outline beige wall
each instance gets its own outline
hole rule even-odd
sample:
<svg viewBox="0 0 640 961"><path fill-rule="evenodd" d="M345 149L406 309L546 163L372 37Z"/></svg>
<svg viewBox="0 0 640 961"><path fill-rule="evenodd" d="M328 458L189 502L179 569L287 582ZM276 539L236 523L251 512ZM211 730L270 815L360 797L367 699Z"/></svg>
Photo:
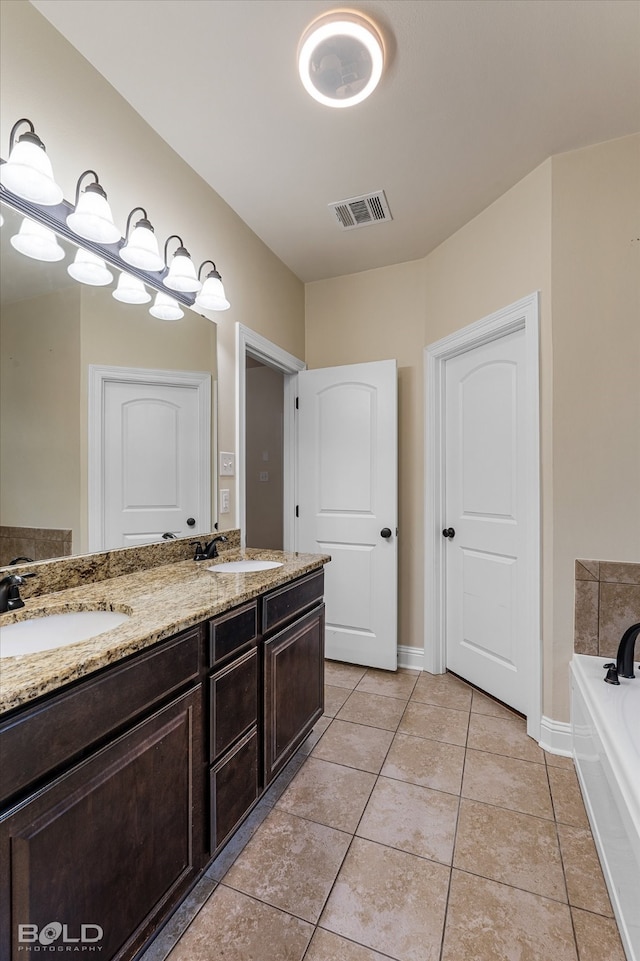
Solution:
<svg viewBox="0 0 640 961"><path fill-rule="evenodd" d="M0 516L2 524L17 527L72 529L72 544L79 545L80 521L78 507L80 496L81 473L79 449L80 395L80 290L78 285L52 294L23 300L3 307L0 323L0 408L2 412L2 428L0 432Z"/></svg>
<svg viewBox="0 0 640 961"><path fill-rule="evenodd" d="M538 289L541 296L541 410L544 714L562 722L568 720L569 694L567 666L573 650L573 561L582 555L636 561L640 555L640 396L637 373L640 368L639 234L633 220L640 206L640 138L636 136L555 157L547 161L421 261L306 285L307 363L312 367L397 356L400 368L400 489L400 644L419 647L423 640L423 347Z"/></svg>
<svg viewBox="0 0 640 961"><path fill-rule="evenodd" d="M0 151L6 160L10 127L19 117L31 117L45 144L66 199L73 199L77 177L86 168L96 169L107 192L116 222L123 232L127 215L134 206L145 206L161 244L172 232L181 234L197 266L208 257L217 262L232 309L218 315L219 445L221 450L235 450L235 321L242 322L299 357L304 355L304 286L259 239L223 200L193 172L114 90L26 0L3 0L1 7ZM234 505L230 514L221 517L222 527L235 527Z"/></svg>

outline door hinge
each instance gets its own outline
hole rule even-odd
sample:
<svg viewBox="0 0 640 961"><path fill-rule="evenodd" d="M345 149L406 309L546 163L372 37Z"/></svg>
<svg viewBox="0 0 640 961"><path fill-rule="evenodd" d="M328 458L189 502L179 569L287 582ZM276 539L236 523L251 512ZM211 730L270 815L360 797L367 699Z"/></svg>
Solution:
<svg viewBox="0 0 640 961"><path fill-rule="evenodd" d="M299 397L296 397L295 402L295 407L297 411L299 408Z"/></svg>
<svg viewBox="0 0 640 961"><path fill-rule="evenodd" d="M296 518L299 518L299 507L300 506L296 505L295 510L295 514Z"/></svg>

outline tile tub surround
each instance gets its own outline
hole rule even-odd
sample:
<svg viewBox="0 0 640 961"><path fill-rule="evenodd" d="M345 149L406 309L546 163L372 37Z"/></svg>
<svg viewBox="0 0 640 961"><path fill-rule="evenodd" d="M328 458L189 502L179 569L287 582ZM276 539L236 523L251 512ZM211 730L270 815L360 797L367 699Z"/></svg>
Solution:
<svg viewBox="0 0 640 961"><path fill-rule="evenodd" d="M0 566L9 565L12 559L19 556L27 556L35 560L56 558L72 555L72 531L67 529L58 529L23 527L15 527L3 525L0 528Z"/></svg>
<svg viewBox="0 0 640 961"><path fill-rule="evenodd" d="M196 535L145 545L80 555L0 568L0 576L11 573L35 572L37 576L28 580L21 589L23 599L52 594L66 589L100 581L193 558L194 552L193 541L198 540L206 542L221 532L214 532L207 534ZM228 542L220 542L218 547L220 554L240 547L240 529L223 532Z"/></svg>
<svg viewBox="0 0 640 961"><path fill-rule="evenodd" d="M543 753L526 734L524 720L449 674L437 676L406 670L394 674L327 661L326 679L335 703L235 837L212 864L189 898L139 961L441 961L624 961L624 955L584 811L572 760ZM447 740L447 724L405 734L402 720L413 705L431 706L434 711L460 711L467 736L461 745ZM394 707L374 717L380 697L388 697ZM400 699L406 712L388 730ZM535 814L528 811L532 782L536 787ZM500 772L501 792L495 792L496 769Z"/></svg>
<svg viewBox="0 0 640 961"><path fill-rule="evenodd" d="M206 569L210 563L181 560L110 578L100 578L77 587L27 599L25 608L0 615L0 626L44 614L83 610L118 610L130 615L130 619L118 627L88 640L41 653L3 658L0 673L0 713L13 709L186 629L279 586L321 567L331 559L328 555L295 553L252 549L231 549L224 552L225 560L254 559L276 560L282 562L282 567L258 572L234 574L217 574Z"/></svg>
<svg viewBox="0 0 640 961"><path fill-rule="evenodd" d="M640 563L587 560L575 560L575 593L574 648L575 653L615 658L620 640L625 630L634 623L640 622Z"/></svg>

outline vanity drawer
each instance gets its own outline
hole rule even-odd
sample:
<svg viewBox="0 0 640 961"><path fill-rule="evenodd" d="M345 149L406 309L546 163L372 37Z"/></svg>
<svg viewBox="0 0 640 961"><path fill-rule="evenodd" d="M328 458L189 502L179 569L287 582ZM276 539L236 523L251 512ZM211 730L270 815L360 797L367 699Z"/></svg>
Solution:
<svg viewBox="0 0 640 961"><path fill-rule="evenodd" d="M209 678L210 712L210 761L212 762L223 754L246 730L257 722L258 702L258 657L256 647Z"/></svg>
<svg viewBox="0 0 640 961"><path fill-rule="evenodd" d="M281 627L296 616L311 607L322 599L324 591L324 573L321 569L269 593L263 600L262 615L262 633L265 634Z"/></svg>
<svg viewBox="0 0 640 961"><path fill-rule="evenodd" d="M255 726L225 758L210 770L211 824L211 855L215 853L238 825L256 800L259 793L258 768L258 734Z"/></svg>
<svg viewBox="0 0 640 961"><path fill-rule="evenodd" d="M195 627L124 662L119 666L111 666L104 672L13 716L0 724L0 801L15 795L48 773L58 768L150 708L158 702L200 676L200 627Z"/></svg>
<svg viewBox="0 0 640 961"><path fill-rule="evenodd" d="M236 609L209 622L209 666L214 667L228 659L232 655L237 653L245 646L256 641L258 632L257 609L256 600L248 604Z"/></svg>

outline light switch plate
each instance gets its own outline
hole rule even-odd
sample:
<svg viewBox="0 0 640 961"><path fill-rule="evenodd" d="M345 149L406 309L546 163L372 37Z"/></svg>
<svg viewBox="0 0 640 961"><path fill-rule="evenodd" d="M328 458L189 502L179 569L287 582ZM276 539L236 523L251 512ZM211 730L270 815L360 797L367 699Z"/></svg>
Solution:
<svg viewBox="0 0 640 961"><path fill-rule="evenodd" d="M259 474L259 481L262 482L268 482L269 480L269 472L267 471L261 471Z"/></svg>
<svg viewBox="0 0 640 961"><path fill-rule="evenodd" d="M235 454L231 452L220 452L220 470L219 472L221 476L235 476Z"/></svg>
<svg viewBox="0 0 640 961"><path fill-rule="evenodd" d="M230 509L229 498L229 489L220 489L220 514L229 513Z"/></svg>

